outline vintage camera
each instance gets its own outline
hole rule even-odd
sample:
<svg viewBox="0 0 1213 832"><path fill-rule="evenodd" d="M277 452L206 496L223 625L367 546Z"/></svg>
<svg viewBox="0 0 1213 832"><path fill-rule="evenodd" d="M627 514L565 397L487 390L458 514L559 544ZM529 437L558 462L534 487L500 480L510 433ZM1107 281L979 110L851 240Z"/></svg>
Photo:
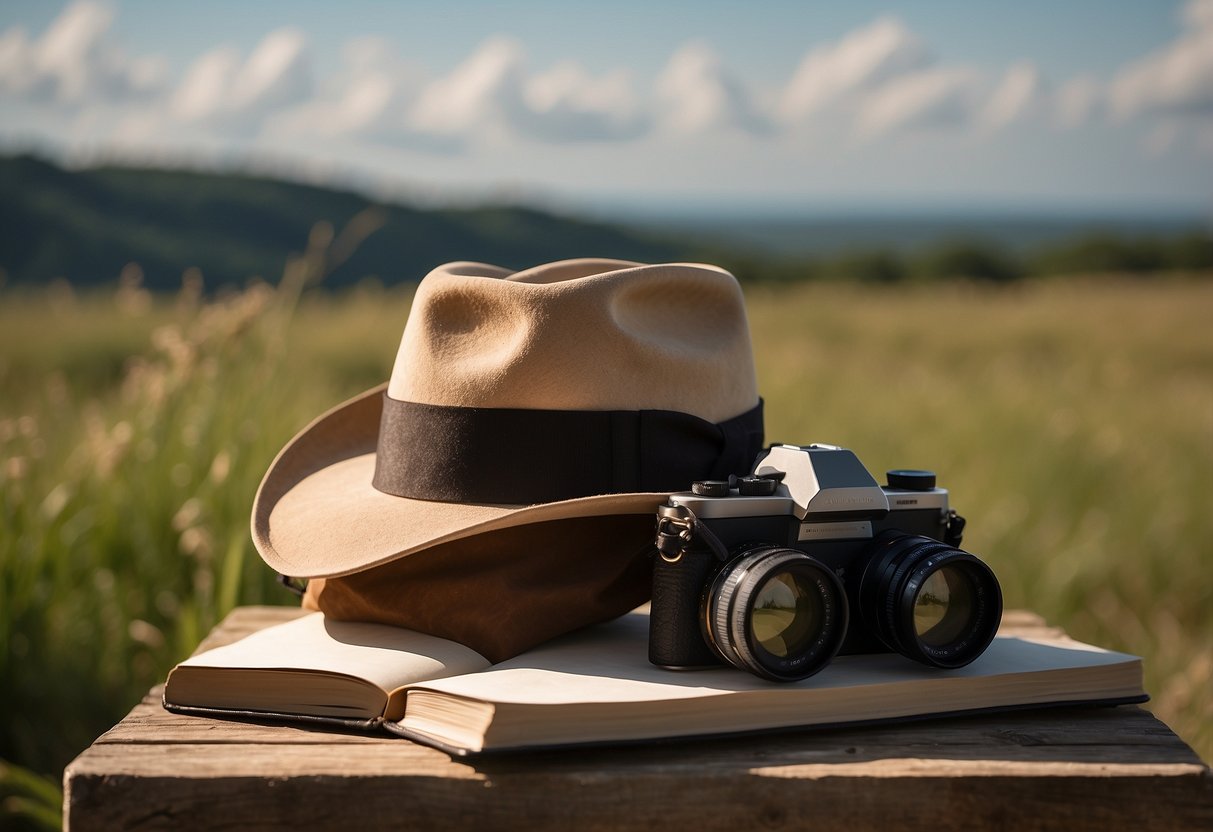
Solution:
<svg viewBox="0 0 1213 832"><path fill-rule="evenodd" d="M658 511L657 557L654 568L649 647L651 662L674 670L727 663L771 680L792 681L813 675L837 654L895 652L929 665L954 669L975 660L991 642L1001 621L1002 599L998 580L987 565L959 547L965 520L949 508L947 490L937 487L932 471L889 470L887 486L879 486L852 451L831 445L774 445L757 458L752 476L724 481L695 482L691 491L674 494Z"/></svg>

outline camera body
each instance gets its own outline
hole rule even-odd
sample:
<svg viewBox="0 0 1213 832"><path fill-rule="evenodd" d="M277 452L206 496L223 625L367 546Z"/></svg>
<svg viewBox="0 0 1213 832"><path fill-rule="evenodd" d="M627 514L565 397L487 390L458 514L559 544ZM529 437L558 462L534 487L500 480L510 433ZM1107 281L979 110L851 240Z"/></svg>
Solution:
<svg viewBox="0 0 1213 832"><path fill-rule="evenodd" d="M929 664L958 666L974 659L990 641L1001 613L1001 595L992 572L973 556L956 548L961 542L964 520L949 507L948 494L929 471L889 471L889 485L879 486L853 452L835 445L773 445L754 463L753 476L729 483L696 483L692 491L673 494L658 512L660 557L655 560L650 626L650 661L671 670L716 665L726 661L775 680L791 680L810 675L838 654L900 651ZM904 645L898 632L946 614L949 585L958 604L963 598L976 622L972 632L958 632L947 645ZM663 531L682 535L676 554L660 544ZM774 637L772 628L781 632L804 631L791 640ZM936 571L942 575L931 584L935 595L924 596L926 583ZM958 606L946 631L957 630ZM694 518L696 534L689 534L688 518Z"/></svg>

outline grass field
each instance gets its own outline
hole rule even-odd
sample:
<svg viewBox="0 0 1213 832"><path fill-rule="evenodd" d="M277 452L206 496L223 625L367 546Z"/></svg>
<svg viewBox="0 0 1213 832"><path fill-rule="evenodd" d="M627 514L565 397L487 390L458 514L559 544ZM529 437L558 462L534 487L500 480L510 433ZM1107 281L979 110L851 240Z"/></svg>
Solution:
<svg viewBox="0 0 1213 832"><path fill-rule="evenodd" d="M1213 282L1205 277L1127 281L1111 278L1022 283L998 289L961 284L875 288L822 284L747 290L761 391L767 400L767 441L825 441L852 447L875 474L891 467L932 467L968 521L965 546L989 561L1001 579L1008 606L1033 608L1080 639L1143 655L1152 708L1208 760L1213 758L1213 335ZM272 455L305 422L331 404L387 378L409 305L409 293L368 288L337 296L300 292L309 266L301 261L277 291L261 285L208 302L192 287L173 298L151 298L131 282L112 294L77 296L65 288L0 296L0 755L30 771L0 766L7 809L55 823L54 786L28 773L57 774L66 761L117 719L234 604L292 602L251 548L247 520L253 492Z"/></svg>

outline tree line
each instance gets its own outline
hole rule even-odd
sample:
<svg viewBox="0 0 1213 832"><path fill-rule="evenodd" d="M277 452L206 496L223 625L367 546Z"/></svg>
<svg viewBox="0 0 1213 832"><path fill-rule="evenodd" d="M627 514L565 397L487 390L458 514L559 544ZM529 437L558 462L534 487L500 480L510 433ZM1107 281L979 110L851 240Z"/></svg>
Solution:
<svg viewBox="0 0 1213 832"><path fill-rule="evenodd" d="M888 284L963 279L995 284L1008 283L1025 278L1070 275L1111 275L1144 276L1166 273L1213 274L1213 233L1198 230L1170 236L1133 237L1112 233L1091 233L1018 251L981 239L948 240L916 249L865 248L824 256L787 256L773 259L754 252L741 254L723 249L705 252L703 259L718 263L748 281L782 283L821 280L850 281L873 284Z"/></svg>

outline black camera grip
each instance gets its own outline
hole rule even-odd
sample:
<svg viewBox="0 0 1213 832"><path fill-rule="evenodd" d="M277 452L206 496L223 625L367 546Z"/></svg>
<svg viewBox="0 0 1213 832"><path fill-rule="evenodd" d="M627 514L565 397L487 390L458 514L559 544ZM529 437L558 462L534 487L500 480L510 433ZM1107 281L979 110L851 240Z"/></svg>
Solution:
<svg viewBox="0 0 1213 832"><path fill-rule="evenodd" d="M675 563L658 556L653 570L653 586L649 634L649 659L654 664L666 667L691 667L720 664L719 660L705 642L700 623L700 605L704 588L714 567L718 565L718 559L707 549L695 548L684 552Z"/></svg>

